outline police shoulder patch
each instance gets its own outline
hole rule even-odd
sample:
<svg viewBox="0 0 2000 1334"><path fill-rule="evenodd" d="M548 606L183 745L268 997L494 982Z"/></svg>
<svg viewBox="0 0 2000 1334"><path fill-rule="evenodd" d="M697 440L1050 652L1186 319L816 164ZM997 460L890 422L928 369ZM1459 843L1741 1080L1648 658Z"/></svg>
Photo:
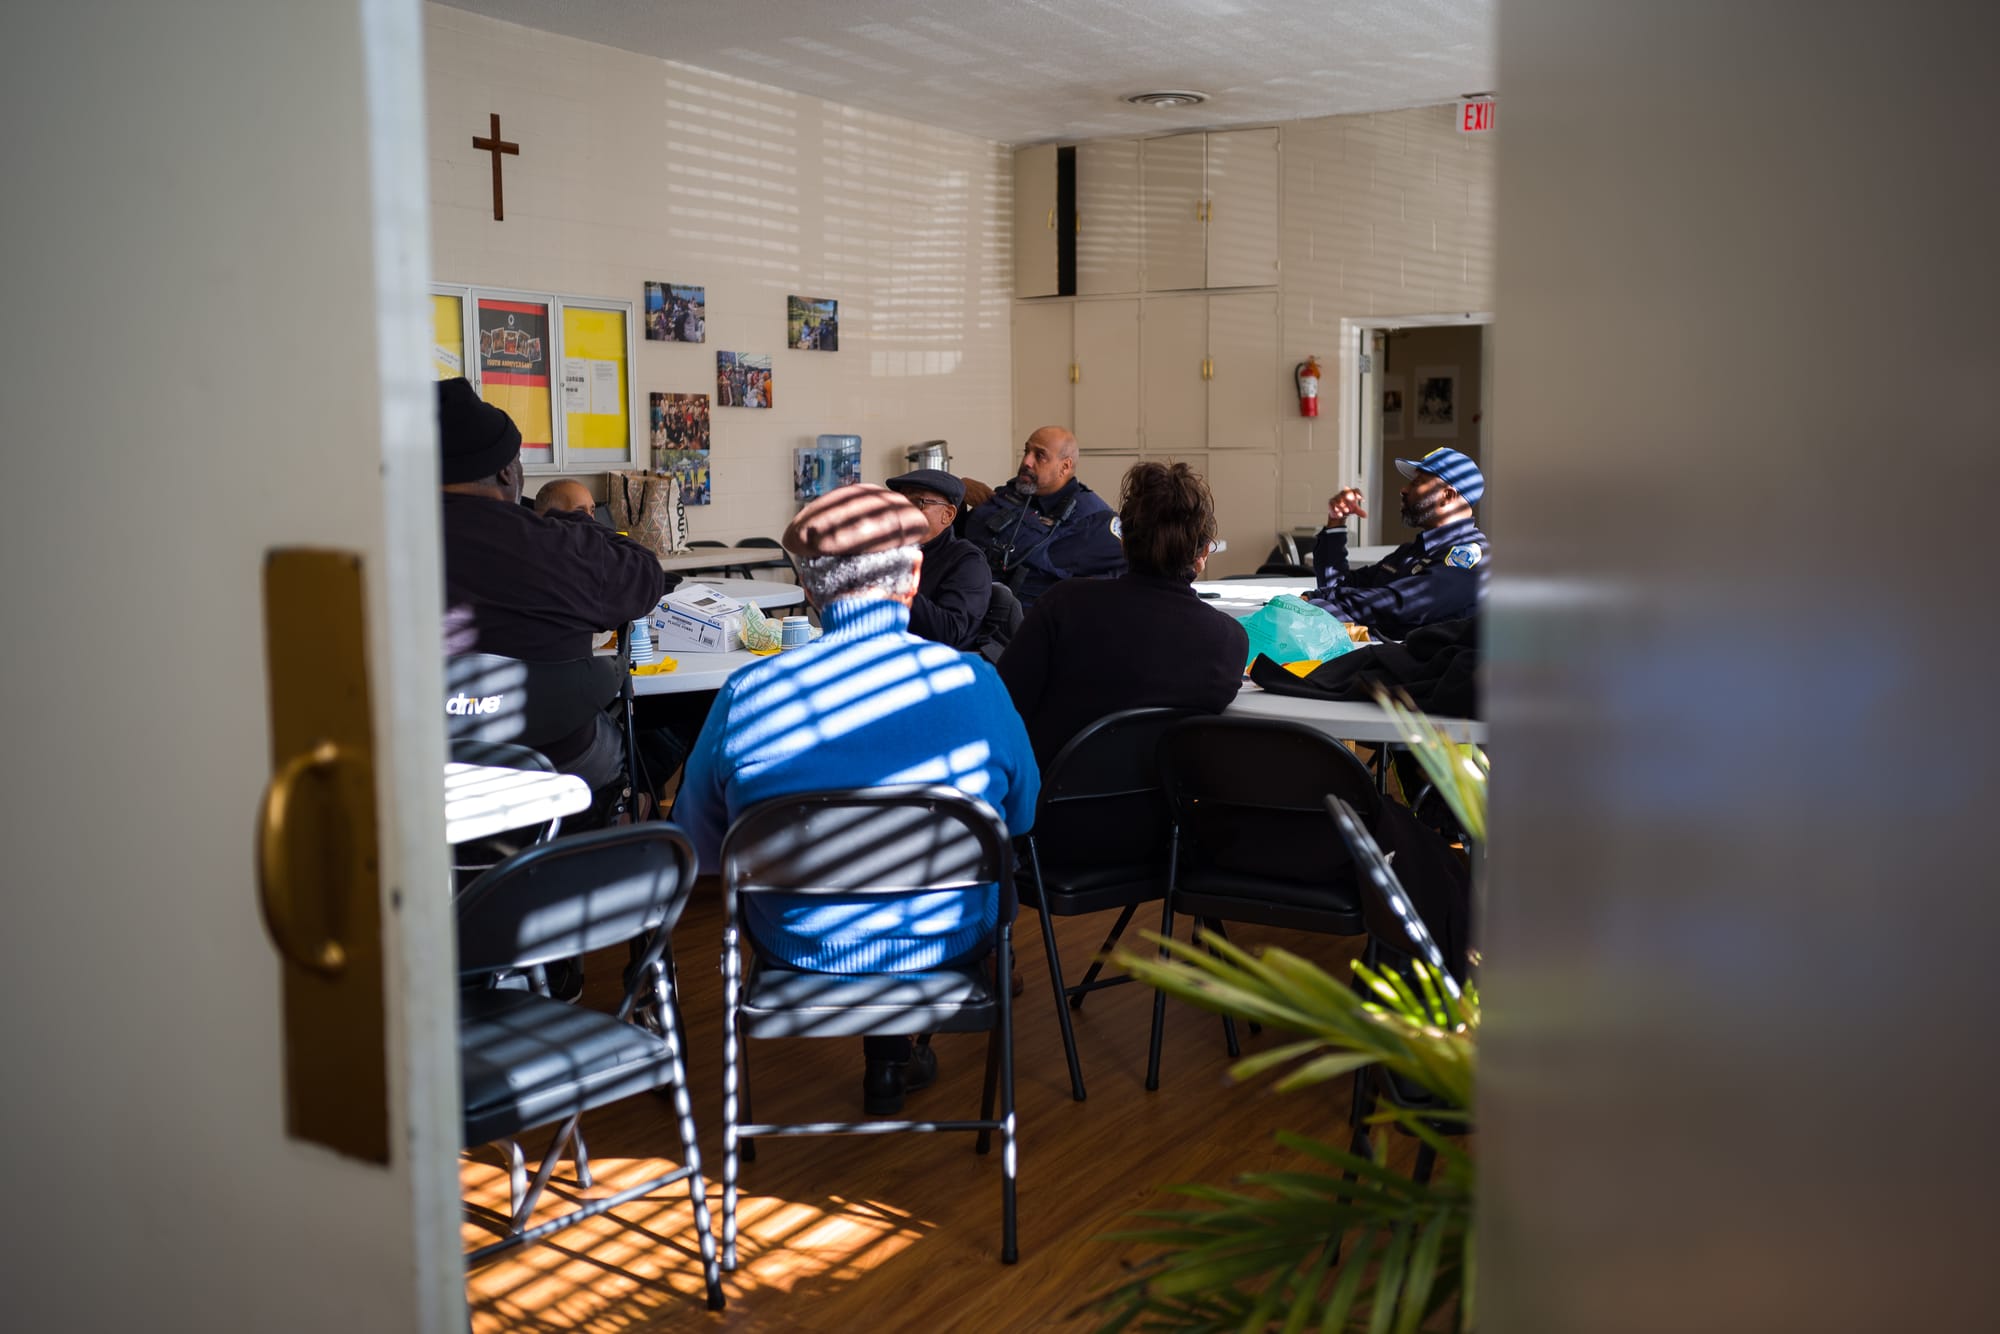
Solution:
<svg viewBox="0 0 2000 1334"><path fill-rule="evenodd" d="M1109 525L1110 532L1113 536L1122 539L1122 527L1119 516L1115 513L1110 516Z"/></svg>
<svg viewBox="0 0 2000 1334"><path fill-rule="evenodd" d="M1446 557L1446 564L1461 569L1471 569L1479 563L1483 556L1483 549L1477 544L1461 544L1451 548Z"/></svg>

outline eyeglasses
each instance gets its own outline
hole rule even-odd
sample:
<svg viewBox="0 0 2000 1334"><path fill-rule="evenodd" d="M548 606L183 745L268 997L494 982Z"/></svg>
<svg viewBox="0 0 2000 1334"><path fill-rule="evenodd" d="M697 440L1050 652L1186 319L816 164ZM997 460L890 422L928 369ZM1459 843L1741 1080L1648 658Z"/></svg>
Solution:
<svg viewBox="0 0 2000 1334"><path fill-rule="evenodd" d="M922 508L942 508L955 511L957 507L953 502L943 498L920 498L911 497L911 502Z"/></svg>

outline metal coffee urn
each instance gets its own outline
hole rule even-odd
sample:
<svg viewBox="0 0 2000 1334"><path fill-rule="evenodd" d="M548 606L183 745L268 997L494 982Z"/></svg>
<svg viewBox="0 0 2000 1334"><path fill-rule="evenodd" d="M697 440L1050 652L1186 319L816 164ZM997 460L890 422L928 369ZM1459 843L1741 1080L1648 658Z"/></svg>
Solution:
<svg viewBox="0 0 2000 1334"><path fill-rule="evenodd" d="M918 443L906 449L907 472L923 469L936 469L951 473L953 469L947 441L940 439Z"/></svg>

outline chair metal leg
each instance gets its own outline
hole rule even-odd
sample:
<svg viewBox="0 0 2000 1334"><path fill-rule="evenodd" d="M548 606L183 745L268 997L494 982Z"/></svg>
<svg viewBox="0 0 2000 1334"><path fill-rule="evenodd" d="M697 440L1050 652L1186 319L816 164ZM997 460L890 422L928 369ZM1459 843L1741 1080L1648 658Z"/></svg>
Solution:
<svg viewBox="0 0 2000 1334"><path fill-rule="evenodd" d="M576 1169L576 1177L579 1187L587 1190L595 1186L590 1168L588 1152L579 1123L572 1132L571 1156Z"/></svg>
<svg viewBox="0 0 2000 1334"><path fill-rule="evenodd" d="M516 1232L523 1230L579 1122L581 1114L573 1114L559 1126L543 1154L533 1179L524 1193L516 1201L511 1228ZM509 1141L517 1155L519 1146Z"/></svg>
<svg viewBox="0 0 2000 1334"><path fill-rule="evenodd" d="M994 1101L997 1089L1000 1057L1000 1039L997 1028L990 1034L985 1069L980 1116L980 1120L992 1120ZM984 1155L990 1151L991 1131L981 1130L975 1139L975 1152Z"/></svg>
<svg viewBox="0 0 2000 1334"><path fill-rule="evenodd" d="M1083 1102L1086 1095L1053 924L1047 906L1047 895L1039 864L1035 840L1031 833L1024 840L1028 854L1029 870L1037 890L1037 907L1054 996L1055 1006L1072 1088L1073 1101ZM996 974L998 989L1009 989L1006 974Z"/></svg>
<svg viewBox="0 0 2000 1334"><path fill-rule="evenodd" d="M670 990L665 968L652 973L653 1002L660 1020L662 1036L669 1049L670 1076L675 1087L674 1104L687 1167L690 1200L702 1261L709 1309L721 1311L726 1302L721 1286L716 1240L712 1232L697 1134L687 1082L677 996Z"/></svg>
<svg viewBox="0 0 2000 1334"><path fill-rule="evenodd" d="M1166 996L1164 992L1156 989L1154 1000L1147 1072L1144 1088L1148 1091L1157 1091L1162 1050ZM1170 835L1167 890L1163 898L1161 936L1171 939L1173 934L1173 901L1177 872L1178 827ZM1167 959L1167 950L1162 946L1159 957Z"/></svg>
<svg viewBox="0 0 2000 1334"><path fill-rule="evenodd" d="M1110 931L1094 956L1085 974L1072 990L1075 994L1069 997L1070 1009L1080 1009L1086 997L1087 990L1096 979L1101 971L1106 958L1119 940L1135 914L1137 904L1128 904L1123 909Z"/></svg>
<svg viewBox="0 0 2000 1334"><path fill-rule="evenodd" d="M513 1221L521 1216L523 1204L527 1191L527 1177L524 1158L518 1141L509 1139L501 1143L501 1152L503 1165L509 1176L510 1201L509 1212L510 1231L519 1231L519 1225Z"/></svg>
<svg viewBox="0 0 2000 1334"><path fill-rule="evenodd" d="M1419 1184L1429 1184L1435 1167L1436 1153L1433 1147L1427 1143L1421 1143L1418 1150L1412 1174L1413 1180Z"/></svg>
<svg viewBox="0 0 2000 1334"><path fill-rule="evenodd" d="M1012 1018L1010 989L1003 985L999 987L999 1041L1001 1068L1001 1107L1003 1171L1003 1235L1001 1257L1003 1264L1014 1264L1018 1261L1017 1212L1017 1167L1018 1163ZM998 942L998 961L1003 972L1011 966L1011 924L1004 923L1000 926Z"/></svg>
<svg viewBox="0 0 2000 1334"><path fill-rule="evenodd" d="M737 1268L737 1198L739 1167L739 1099L741 1095L741 1040L738 1011L740 1000L741 962L736 929L733 924L725 930L723 951L724 999L723 1140L724 1151L721 1266L731 1272Z"/></svg>

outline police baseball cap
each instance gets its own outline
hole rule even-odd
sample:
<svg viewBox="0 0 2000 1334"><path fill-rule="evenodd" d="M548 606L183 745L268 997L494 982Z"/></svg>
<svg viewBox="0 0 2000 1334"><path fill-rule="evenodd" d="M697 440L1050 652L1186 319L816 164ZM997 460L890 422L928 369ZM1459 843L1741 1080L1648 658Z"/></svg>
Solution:
<svg viewBox="0 0 2000 1334"><path fill-rule="evenodd" d="M957 507L964 504L964 484L962 479L940 469L919 469L886 478L886 485L899 492L914 490L929 491L944 497Z"/></svg>
<svg viewBox="0 0 2000 1334"><path fill-rule="evenodd" d="M1449 448L1439 448L1415 460L1395 459L1397 470L1407 479L1413 479L1420 473L1431 474L1446 482L1470 505L1476 505L1483 495L1484 487L1483 475L1476 463L1464 454Z"/></svg>

